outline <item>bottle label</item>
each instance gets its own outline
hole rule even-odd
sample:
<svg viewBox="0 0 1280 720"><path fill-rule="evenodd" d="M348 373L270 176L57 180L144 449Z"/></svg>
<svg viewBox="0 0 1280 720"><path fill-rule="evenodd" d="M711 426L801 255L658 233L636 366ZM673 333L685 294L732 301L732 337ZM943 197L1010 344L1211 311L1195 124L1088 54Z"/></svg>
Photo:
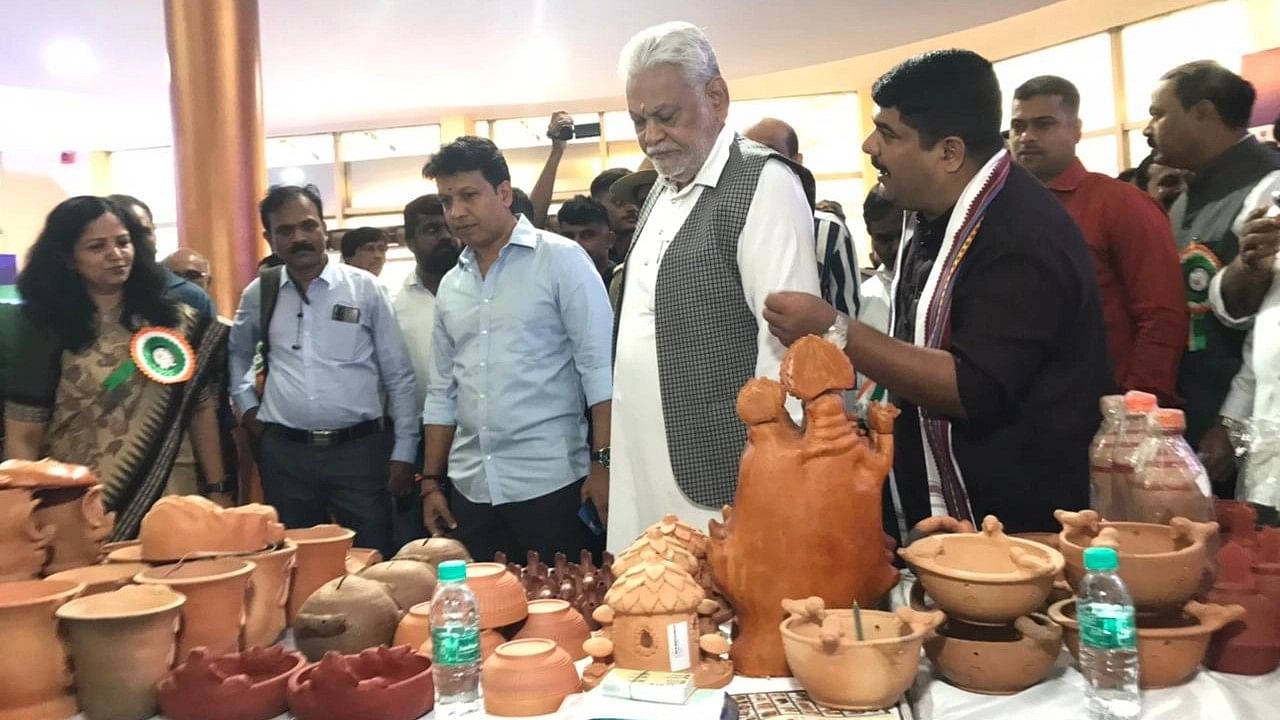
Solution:
<svg viewBox="0 0 1280 720"><path fill-rule="evenodd" d="M1130 606L1109 603L1088 602L1081 603L1078 618L1082 643L1094 648L1106 650L1136 648L1136 631L1135 610Z"/></svg>
<svg viewBox="0 0 1280 720"><path fill-rule="evenodd" d="M434 628L431 632L433 656L432 661L438 665L469 665L480 661L480 650L479 631L473 628L455 627Z"/></svg>

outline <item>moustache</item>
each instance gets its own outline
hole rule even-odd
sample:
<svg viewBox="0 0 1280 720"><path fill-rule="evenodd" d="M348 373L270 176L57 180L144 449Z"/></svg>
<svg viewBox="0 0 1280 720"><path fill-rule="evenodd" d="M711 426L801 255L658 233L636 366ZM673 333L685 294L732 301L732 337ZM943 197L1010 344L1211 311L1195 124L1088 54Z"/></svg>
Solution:
<svg viewBox="0 0 1280 720"><path fill-rule="evenodd" d="M886 167L873 155L870 160L873 167L878 171L882 173L887 173L888 171Z"/></svg>
<svg viewBox="0 0 1280 720"><path fill-rule="evenodd" d="M310 251L315 252L315 247L311 243L303 242L298 242L289 246L288 252L291 254L295 254L299 252Z"/></svg>

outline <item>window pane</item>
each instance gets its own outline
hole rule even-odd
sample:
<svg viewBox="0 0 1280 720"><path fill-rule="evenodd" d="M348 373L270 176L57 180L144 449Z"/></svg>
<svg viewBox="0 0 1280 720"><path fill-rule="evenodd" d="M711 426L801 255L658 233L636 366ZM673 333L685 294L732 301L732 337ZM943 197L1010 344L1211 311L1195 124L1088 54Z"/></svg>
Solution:
<svg viewBox="0 0 1280 720"><path fill-rule="evenodd" d="M346 162L353 162L397 157L420 156L428 156L435 153L440 147L440 128L437 124L428 126L407 127L378 130L349 132L340 134L339 143L342 159Z"/></svg>
<svg viewBox="0 0 1280 720"><path fill-rule="evenodd" d="M490 138L491 126L490 121L486 120L479 120L475 122L474 129L475 136L485 138Z"/></svg>
<svg viewBox="0 0 1280 720"><path fill-rule="evenodd" d="M369 210L401 207L420 195L435 192L434 182L423 178L422 169L431 155L391 157L347 163L347 176L349 196L349 207L354 210Z"/></svg>
<svg viewBox="0 0 1280 720"><path fill-rule="evenodd" d="M1240 72L1242 49L1250 46L1250 30L1244 4L1241 0L1228 0L1195 7L1125 27L1121 32L1125 84L1127 121L1141 121L1147 119L1151 93L1164 73L1185 62L1203 59L1215 60L1235 72Z"/></svg>
<svg viewBox="0 0 1280 720"><path fill-rule="evenodd" d="M1076 146L1076 154L1087 170L1108 175L1114 177L1119 173L1117 153L1117 145L1115 135L1108 135L1083 139Z"/></svg>
<svg viewBox="0 0 1280 720"><path fill-rule="evenodd" d="M265 153L266 165L271 168L334 162L333 136L328 134L270 138L265 140Z"/></svg>
<svg viewBox="0 0 1280 720"><path fill-rule="evenodd" d="M627 110L605 112L603 129L606 139L611 142L632 140L636 140L635 126Z"/></svg>
<svg viewBox="0 0 1280 720"><path fill-rule="evenodd" d="M157 243L162 240L159 226L175 224L177 219L176 196L176 174L173 147L163 147L113 152L110 157L111 184L112 192L131 195L145 202L152 210L153 220L157 225ZM174 247L176 250L176 229L174 237Z"/></svg>
<svg viewBox="0 0 1280 720"><path fill-rule="evenodd" d="M1003 104L1002 128L1008 128L1015 89L1025 81L1040 75L1059 75L1071 81L1078 88L1081 98L1080 117L1085 131L1113 126L1115 122L1114 84L1112 75L1110 41L1108 35L1103 33L1017 56L993 64L1000 84Z"/></svg>
<svg viewBox="0 0 1280 720"><path fill-rule="evenodd" d="M730 127L742 132L763 118L770 117L780 119L791 125L796 132L805 166L814 174L851 173L860 171L862 131L856 93L833 94L736 101L731 103L727 122Z"/></svg>

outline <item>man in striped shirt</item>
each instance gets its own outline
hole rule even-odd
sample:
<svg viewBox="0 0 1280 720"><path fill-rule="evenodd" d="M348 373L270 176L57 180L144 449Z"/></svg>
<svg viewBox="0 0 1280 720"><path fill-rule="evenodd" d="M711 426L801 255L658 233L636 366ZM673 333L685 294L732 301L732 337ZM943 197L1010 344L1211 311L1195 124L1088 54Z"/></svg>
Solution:
<svg viewBox="0 0 1280 720"><path fill-rule="evenodd" d="M856 316L859 308L859 295L860 275L858 271L858 257L851 234L843 218L838 212L838 205L824 201L814 213L816 250L821 293L825 300L843 314ZM768 147L798 164L803 166L803 155L799 150L798 136L790 125L779 119L766 117L744 132L745 137Z"/></svg>

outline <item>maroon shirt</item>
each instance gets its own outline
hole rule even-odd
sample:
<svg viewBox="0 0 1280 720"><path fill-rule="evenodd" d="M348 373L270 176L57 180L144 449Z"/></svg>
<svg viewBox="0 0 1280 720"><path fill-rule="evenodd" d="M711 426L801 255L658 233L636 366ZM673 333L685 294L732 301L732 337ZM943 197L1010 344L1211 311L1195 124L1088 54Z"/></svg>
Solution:
<svg viewBox="0 0 1280 720"><path fill-rule="evenodd" d="M1078 158L1048 185L1078 225L1090 249L1101 294L1109 348L1117 384L1124 390L1142 390L1156 394L1163 405L1181 405L1175 389L1179 361L1187 344L1189 332L1184 282L1170 222L1162 208L1148 195L1132 185L1101 174L1086 171Z"/></svg>

